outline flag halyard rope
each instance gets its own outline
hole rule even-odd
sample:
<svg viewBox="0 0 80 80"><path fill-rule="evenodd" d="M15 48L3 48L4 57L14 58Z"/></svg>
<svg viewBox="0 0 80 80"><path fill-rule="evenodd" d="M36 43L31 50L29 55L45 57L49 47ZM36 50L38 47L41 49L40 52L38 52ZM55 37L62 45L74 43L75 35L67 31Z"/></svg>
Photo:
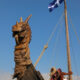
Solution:
<svg viewBox="0 0 80 80"><path fill-rule="evenodd" d="M80 45L80 40L78 35L76 31L72 22L72 20L70 14L68 12L69 16L70 22L72 26L72 28L74 32L79 43Z"/></svg>
<svg viewBox="0 0 80 80"><path fill-rule="evenodd" d="M52 55L53 58L55 51L57 46L57 45L59 38L59 37L61 34L63 26L61 25L64 23L60 24L60 28L56 36L56 38L53 50ZM53 67L51 66L53 62L51 61L54 59L52 58L51 57L50 63L50 67ZM56 62L55 61L55 63L56 63Z"/></svg>
<svg viewBox="0 0 80 80"><path fill-rule="evenodd" d="M74 64L75 69L77 74L77 80L78 80L78 76L79 74L78 69L77 71L78 66L76 62L75 52L73 47L72 46L72 40L70 35L71 42L72 54L73 52L72 56ZM72 22L71 16L70 15L68 11L68 13L70 22L72 26L73 32L74 32L79 43L80 45L80 40L78 35Z"/></svg>
<svg viewBox="0 0 80 80"><path fill-rule="evenodd" d="M40 55L36 62L35 61L34 67L36 67L36 66L40 60L43 55L45 51L48 47L48 45L54 35L55 32L60 22L61 22L64 15L64 11L62 14L63 15L61 15L59 20L55 27L55 30L54 28L46 44L43 49L43 50Z"/></svg>

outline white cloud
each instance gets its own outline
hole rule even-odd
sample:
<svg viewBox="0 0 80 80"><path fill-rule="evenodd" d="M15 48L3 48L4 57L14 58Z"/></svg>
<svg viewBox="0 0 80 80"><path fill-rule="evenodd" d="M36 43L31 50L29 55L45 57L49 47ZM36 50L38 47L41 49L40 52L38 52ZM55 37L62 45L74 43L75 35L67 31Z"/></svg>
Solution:
<svg viewBox="0 0 80 80"><path fill-rule="evenodd" d="M4 72L0 73L0 80L11 80L11 75L8 73L4 73L6 72L2 73Z"/></svg>
<svg viewBox="0 0 80 80"><path fill-rule="evenodd" d="M0 80L13 80L12 77L12 75L8 72L0 71Z"/></svg>
<svg viewBox="0 0 80 80"><path fill-rule="evenodd" d="M49 73L45 73L43 74L42 75L45 80L50 80L50 78Z"/></svg>
<svg viewBox="0 0 80 80"><path fill-rule="evenodd" d="M0 80L13 80L12 77L12 75L8 72L6 72L0 71ZM46 73L42 74L42 75L45 80L49 80L50 76L49 77L49 73ZM73 76L73 80L80 80L80 77L78 76ZM15 78L14 80L16 80Z"/></svg>

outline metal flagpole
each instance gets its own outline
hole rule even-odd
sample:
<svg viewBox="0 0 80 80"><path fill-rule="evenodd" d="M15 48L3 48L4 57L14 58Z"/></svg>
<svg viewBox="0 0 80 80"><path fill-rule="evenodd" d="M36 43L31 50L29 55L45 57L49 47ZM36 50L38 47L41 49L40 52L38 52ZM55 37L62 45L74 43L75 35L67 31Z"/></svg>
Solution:
<svg viewBox="0 0 80 80"><path fill-rule="evenodd" d="M67 9L66 0L64 0L64 8L65 16L65 20L66 32L66 36L67 48L67 55L68 67L68 72L72 71L71 70L71 63L70 52L69 39L69 35L68 26L67 13ZM69 80L72 80L72 75L69 75Z"/></svg>

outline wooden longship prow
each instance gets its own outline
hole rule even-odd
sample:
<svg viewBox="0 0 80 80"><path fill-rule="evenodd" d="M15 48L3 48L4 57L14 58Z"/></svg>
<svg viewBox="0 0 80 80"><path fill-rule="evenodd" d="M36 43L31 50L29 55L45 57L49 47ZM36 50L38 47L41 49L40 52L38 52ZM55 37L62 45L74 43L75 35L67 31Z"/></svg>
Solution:
<svg viewBox="0 0 80 80"><path fill-rule="evenodd" d="M28 21L32 15L31 15L23 22L22 18L20 18L20 22L18 23L17 21L16 25L14 25L12 29L13 33L13 37L15 38L16 44L14 53L15 67L14 74L13 78L17 78L17 80L44 80L39 71L36 71L34 67L30 58L30 52L29 45L31 38L31 31L30 27L28 23Z"/></svg>

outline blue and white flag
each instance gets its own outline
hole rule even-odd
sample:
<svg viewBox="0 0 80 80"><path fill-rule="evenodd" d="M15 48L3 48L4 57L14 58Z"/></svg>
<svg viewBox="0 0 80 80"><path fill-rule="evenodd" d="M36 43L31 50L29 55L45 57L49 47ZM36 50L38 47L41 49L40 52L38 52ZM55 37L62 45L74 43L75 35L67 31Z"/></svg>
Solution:
<svg viewBox="0 0 80 80"><path fill-rule="evenodd" d="M48 8L50 12L55 8L56 8L65 0L55 0L49 4Z"/></svg>

